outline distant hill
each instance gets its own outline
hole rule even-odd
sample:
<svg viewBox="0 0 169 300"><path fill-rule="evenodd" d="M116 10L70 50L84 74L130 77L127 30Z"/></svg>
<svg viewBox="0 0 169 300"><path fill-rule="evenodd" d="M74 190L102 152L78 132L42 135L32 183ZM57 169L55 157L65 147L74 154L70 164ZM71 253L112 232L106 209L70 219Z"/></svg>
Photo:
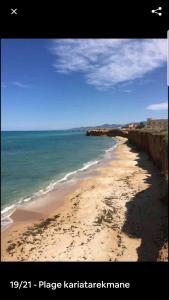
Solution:
<svg viewBox="0 0 169 300"><path fill-rule="evenodd" d="M105 128L115 128L126 127L130 124L132 123L133 124L140 124L140 122L144 124L145 126L146 122L147 121L142 121L138 122L132 122L125 124L104 124L96 126L90 126L82 127L72 128L69 130L73 131L71 130L76 131L80 131L78 130L85 131L90 129Z"/></svg>
<svg viewBox="0 0 169 300"><path fill-rule="evenodd" d="M104 124L102 125L94 127L96 128L117 128L122 126L122 124Z"/></svg>
<svg viewBox="0 0 169 300"><path fill-rule="evenodd" d="M118 124L101 124L103 125L95 126L81 127L73 128L69 130L75 130L73 131L80 130L85 131L90 129L99 128L118 128L124 125Z"/></svg>
<svg viewBox="0 0 169 300"><path fill-rule="evenodd" d="M94 126L81 127L73 128L69 129L72 130L83 130L81 131L90 129L95 128L117 128L123 126L120 124L102 124L104 125Z"/></svg>

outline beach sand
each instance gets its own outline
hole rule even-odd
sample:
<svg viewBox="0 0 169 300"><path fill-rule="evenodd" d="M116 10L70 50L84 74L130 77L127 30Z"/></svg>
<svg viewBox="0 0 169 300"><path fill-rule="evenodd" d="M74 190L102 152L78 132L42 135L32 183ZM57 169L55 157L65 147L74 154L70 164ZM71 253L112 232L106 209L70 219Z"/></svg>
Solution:
<svg viewBox="0 0 169 300"><path fill-rule="evenodd" d="M75 190L71 190L69 194L66 194L56 207L49 202L48 210L35 211L34 209L18 209L13 216L15 222L2 233L1 258L2 261L156 261L160 260L164 261L168 261L167 240L167 206L161 201L164 182L162 176L158 170L149 159L146 153L136 151L134 147L128 144L124 138L118 138L119 144L115 151L116 159L108 161L106 165L99 168L97 175L81 180ZM53 199L57 191L53 191Z"/></svg>

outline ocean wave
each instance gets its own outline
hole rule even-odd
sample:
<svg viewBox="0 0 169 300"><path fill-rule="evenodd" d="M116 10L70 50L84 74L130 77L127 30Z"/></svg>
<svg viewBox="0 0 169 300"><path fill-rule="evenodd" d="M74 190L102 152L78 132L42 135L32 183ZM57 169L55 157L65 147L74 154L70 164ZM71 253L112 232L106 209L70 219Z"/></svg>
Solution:
<svg viewBox="0 0 169 300"><path fill-rule="evenodd" d="M111 158L111 155L112 153L118 145L118 142L115 142L117 143L110 148L106 150L105 149L105 154L106 158Z"/></svg>
<svg viewBox="0 0 169 300"><path fill-rule="evenodd" d="M4 214L10 210L15 207L15 204L12 204L12 205L5 207L1 212L1 214Z"/></svg>
<svg viewBox="0 0 169 300"><path fill-rule="evenodd" d="M118 145L114 145L114 146L104 151L107 153L112 152L117 146Z"/></svg>

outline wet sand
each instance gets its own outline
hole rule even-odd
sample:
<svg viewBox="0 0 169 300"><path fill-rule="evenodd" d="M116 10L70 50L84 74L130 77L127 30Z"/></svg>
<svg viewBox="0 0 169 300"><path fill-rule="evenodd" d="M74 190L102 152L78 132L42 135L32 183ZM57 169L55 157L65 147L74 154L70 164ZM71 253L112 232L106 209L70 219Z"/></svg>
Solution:
<svg viewBox="0 0 169 300"><path fill-rule="evenodd" d="M98 168L95 176L81 180L78 184L62 195L57 203L52 200L58 197L56 190L45 196L48 197L48 205L39 207L35 204L24 209L17 209L13 216L14 224L2 232L1 259L4 261L156 261L160 260L164 261L168 261L167 240L167 206L160 200L163 196L163 191L164 181L162 176L144 152L137 152L133 146L127 144L125 139L119 137L119 145L114 151L117 159L108 161L106 165Z"/></svg>

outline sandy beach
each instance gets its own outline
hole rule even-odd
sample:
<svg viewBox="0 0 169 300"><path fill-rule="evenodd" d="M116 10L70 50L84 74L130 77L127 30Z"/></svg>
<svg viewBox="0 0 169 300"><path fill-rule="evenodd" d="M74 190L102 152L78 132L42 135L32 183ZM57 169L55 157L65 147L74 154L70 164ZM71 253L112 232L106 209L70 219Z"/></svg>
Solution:
<svg viewBox="0 0 169 300"><path fill-rule="evenodd" d="M114 151L116 159L109 161L106 165L99 168L95 176L81 180L77 187L68 194L63 193L61 201L56 206L49 202L48 209L43 209L40 211L28 209L18 209L13 217L14 221L13 225L2 232L1 261L156 261L160 260L164 261L168 261L167 241L167 206L161 201L164 181L163 177L144 152L139 152L132 146L127 143L125 138L118 138L119 142L118 146ZM55 190L51 195L55 200Z"/></svg>

